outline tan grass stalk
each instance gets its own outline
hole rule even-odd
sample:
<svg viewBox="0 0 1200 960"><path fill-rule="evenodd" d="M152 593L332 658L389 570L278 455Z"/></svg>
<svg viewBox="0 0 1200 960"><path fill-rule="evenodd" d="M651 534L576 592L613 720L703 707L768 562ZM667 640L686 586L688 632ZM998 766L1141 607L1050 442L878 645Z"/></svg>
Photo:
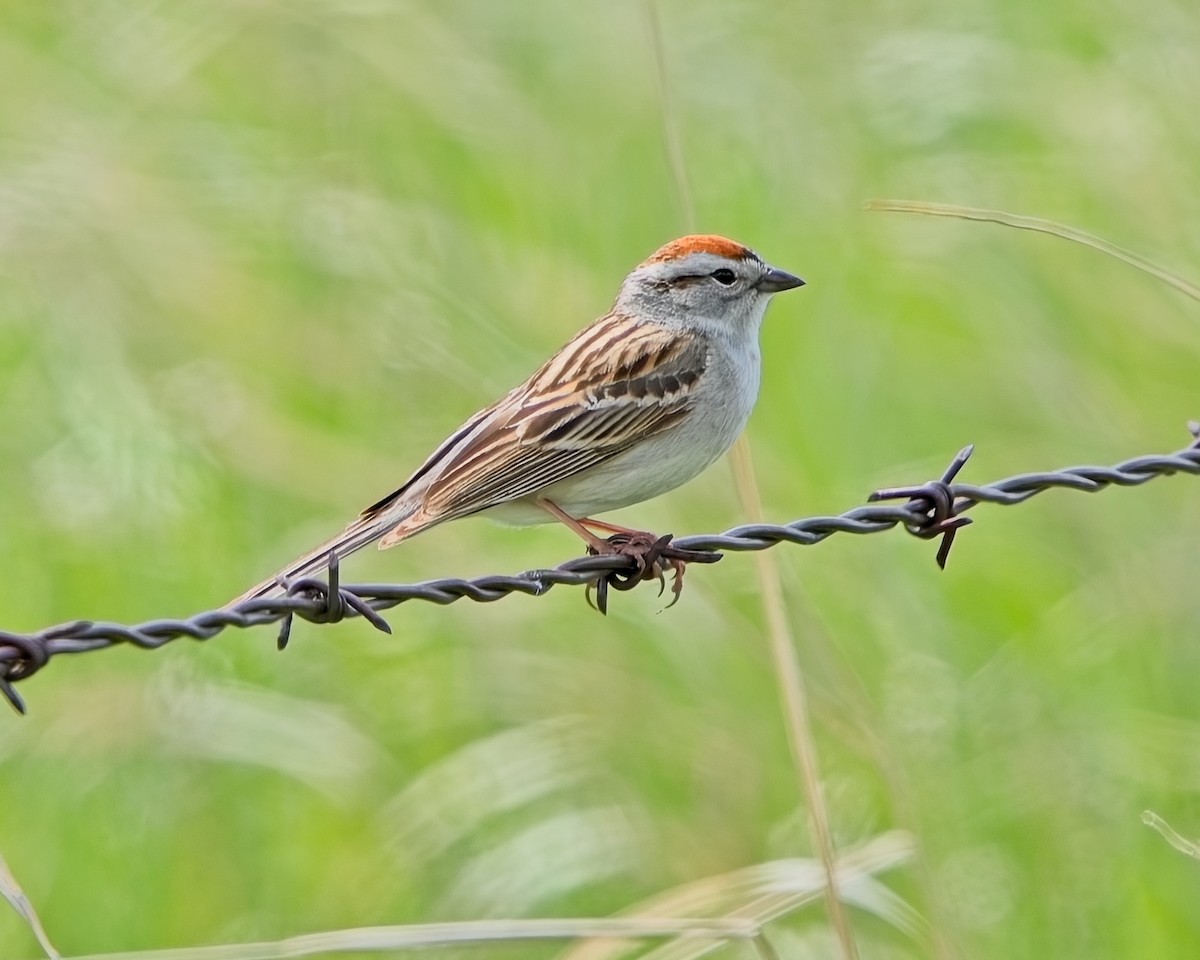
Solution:
<svg viewBox="0 0 1200 960"><path fill-rule="evenodd" d="M784 602L777 560L770 551L758 551L755 556L762 606L771 641L771 651L783 709L786 732L800 791L807 806L810 835L826 876L825 893L826 907L837 934L845 960L855 960L859 954L845 907L838 893L835 865L835 853L821 781L818 757L809 717L804 680ZM743 435L734 446L731 459L735 482L747 522L760 522L765 518L748 440Z"/></svg>
<svg viewBox="0 0 1200 960"><path fill-rule="evenodd" d="M1200 843L1186 839L1167 823L1162 817L1150 810L1146 810L1141 815L1142 822L1158 832L1172 847L1190 857L1200 860Z"/></svg>
<svg viewBox="0 0 1200 960"><path fill-rule="evenodd" d="M277 941L75 956L67 960L276 960L344 953L362 953L444 947L449 945L605 937L648 939L690 937L720 940L752 940L759 935L758 925L748 921L638 918L565 918L561 919L491 920L369 927L320 932Z"/></svg>
<svg viewBox="0 0 1200 960"><path fill-rule="evenodd" d="M1164 269L1146 258L1094 235L1070 226L1039 218L1014 214L1003 211L921 201L876 199L865 201L864 208L869 211L910 213L991 222L1014 228L1044 233L1084 245L1122 261L1159 279L1193 299L1200 300L1200 287Z"/></svg>
<svg viewBox="0 0 1200 960"><path fill-rule="evenodd" d="M13 907L29 926L42 949L51 960L59 960L60 955L49 939L35 909L2 857L0 857L0 893Z"/></svg>
<svg viewBox="0 0 1200 960"><path fill-rule="evenodd" d="M829 916L838 936L843 960L857 960L858 951L847 913L838 894L834 862L835 856L821 784L816 748L808 718L803 679L783 599L777 562L766 550L755 555L764 614L771 640L771 649L783 707L787 736L802 796L808 808L810 832L825 873L825 898ZM676 116L671 101L661 20L655 0L645 0L658 80L666 149L688 230L694 231L696 218ZM733 471L743 514L750 523L763 519L760 495L754 473L748 441L742 436L732 450Z"/></svg>

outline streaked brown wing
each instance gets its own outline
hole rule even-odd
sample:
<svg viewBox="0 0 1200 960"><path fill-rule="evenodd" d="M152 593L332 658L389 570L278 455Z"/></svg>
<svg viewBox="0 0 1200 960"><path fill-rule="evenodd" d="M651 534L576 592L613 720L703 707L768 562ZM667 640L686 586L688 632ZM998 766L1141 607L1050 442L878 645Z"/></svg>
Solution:
<svg viewBox="0 0 1200 960"><path fill-rule="evenodd" d="M416 476L432 476L422 510L447 520L520 498L607 460L646 438L669 428L686 413L695 387L707 367L707 344L654 324L634 324L625 318L609 315L579 334L524 383L491 408L474 417L430 458Z"/></svg>

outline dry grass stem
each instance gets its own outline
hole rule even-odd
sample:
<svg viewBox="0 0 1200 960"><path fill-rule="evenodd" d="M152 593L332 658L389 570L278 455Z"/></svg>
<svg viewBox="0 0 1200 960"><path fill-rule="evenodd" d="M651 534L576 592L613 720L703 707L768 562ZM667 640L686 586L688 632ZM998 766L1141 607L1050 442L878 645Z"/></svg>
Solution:
<svg viewBox="0 0 1200 960"><path fill-rule="evenodd" d="M1190 857L1200 860L1200 843L1188 840L1176 831L1161 817L1152 811L1147 810L1142 813L1142 822L1157 831L1172 847Z"/></svg>
<svg viewBox="0 0 1200 960"><path fill-rule="evenodd" d="M759 935L758 927L748 921L638 918L494 920L370 927L321 932L278 941L78 956L63 960L278 960L338 953L362 953L444 947L450 945L604 937L647 938L696 938L719 940L750 940Z"/></svg>
<svg viewBox="0 0 1200 960"><path fill-rule="evenodd" d="M1014 228L1044 233L1084 245L1118 259L1159 279L1188 296L1200 302L1200 287L1164 269L1146 258L1079 229L1045 219L1013 214L1003 211L921 201L885 200L869 200L863 205L868 211L909 213L997 223Z"/></svg>
<svg viewBox="0 0 1200 960"><path fill-rule="evenodd" d="M762 863L703 878L660 892L624 910L622 916L647 918L668 916L715 917L748 923L758 930L797 910L820 902L827 885L823 865L814 859L796 858ZM835 869L844 897L907 935L918 939L923 931L923 923L906 904L900 903L875 876L913 860L915 846L909 834L894 831L878 835L838 856ZM643 954L641 945L628 939L594 939L571 946L558 960L627 960L635 954L641 960L697 960L722 946L719 941L693 938L686 941L677 938Z"/></svg>
<svg viewBox="0 0 1200 960"><path fill-rule="evenodd" d="M765 551L755 555L762 605L770 637L771 651L783 709L786 731L801 794L807 806L810 832L826 877L825 900L845 960L855 960L859 954L847 913L838 892L834 850L827 809L821 784L818 756L809 718L803 677L784 603L777 561L773 555ZM748 440L743 435L730 453L735 482L747 523L762 522L764 515Z"/></svg>
<svg viewBox="0 0 1200 960"><path fill-rule="evenodd" d="M0 856L0 895L6 899L29 926L42 949L51 960L58 960L61 956L50 940L34 908L17 881L4 859Z"/></svg>

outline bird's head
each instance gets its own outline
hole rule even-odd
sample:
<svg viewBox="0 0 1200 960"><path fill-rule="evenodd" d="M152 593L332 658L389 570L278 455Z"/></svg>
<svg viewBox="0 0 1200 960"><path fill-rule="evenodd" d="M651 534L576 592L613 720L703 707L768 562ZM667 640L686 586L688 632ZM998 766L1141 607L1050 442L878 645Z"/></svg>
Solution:
<svg viewBox="0 0 1200 960"><path fill-rule="evenodd" d="M661 323L698 325L710 332L755 333L772 294L804 285L802 279L768 264L752 250L737 242L718 235L692 235L675 240L663 246L631 272L625 281L616 302L616 308Z"/></svg>

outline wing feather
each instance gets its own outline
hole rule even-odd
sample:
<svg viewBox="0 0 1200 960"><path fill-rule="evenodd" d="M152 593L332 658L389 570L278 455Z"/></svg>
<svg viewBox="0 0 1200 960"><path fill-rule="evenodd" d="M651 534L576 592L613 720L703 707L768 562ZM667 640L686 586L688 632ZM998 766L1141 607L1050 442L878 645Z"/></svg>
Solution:
<svg viewBox="0 0 1200 960"><path fill-rule="evenodd" d="M417 476L427 479L423 510L444 519L462 516L528 495L618 455L641 440L670 428L685 414L707 366L708 344L657 324L636 323L611 314L580 333L522 385L476 417L430 457Z"/></svg>

